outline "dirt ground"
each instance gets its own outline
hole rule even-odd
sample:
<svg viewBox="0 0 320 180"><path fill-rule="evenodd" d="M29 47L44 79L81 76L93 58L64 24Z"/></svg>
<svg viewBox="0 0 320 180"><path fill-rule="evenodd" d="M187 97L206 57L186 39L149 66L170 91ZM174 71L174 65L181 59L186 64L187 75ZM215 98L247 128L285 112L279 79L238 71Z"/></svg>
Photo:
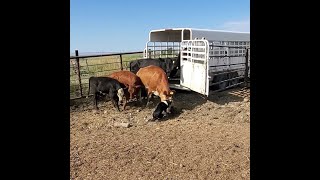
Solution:
<svg viewBox="0 0 320 180"><path fill-rule="evenodd" d="M151 115L159 99L154 99L154 103L148 108L144 109L132 103L127 105L127 110L118 113L109 101L104 103L100 101L98 113L93 113L90 98L77 102L72 102L70 117L70 179L131 179L162 179L230 179L234 180L241 179L250 179L250 89L236 88L212 94L206 99L194 92L177 91L174 101L174 112L162 120L154 122L146 121ZM114 122L129 122L131 127L113 127Z"/></svg>

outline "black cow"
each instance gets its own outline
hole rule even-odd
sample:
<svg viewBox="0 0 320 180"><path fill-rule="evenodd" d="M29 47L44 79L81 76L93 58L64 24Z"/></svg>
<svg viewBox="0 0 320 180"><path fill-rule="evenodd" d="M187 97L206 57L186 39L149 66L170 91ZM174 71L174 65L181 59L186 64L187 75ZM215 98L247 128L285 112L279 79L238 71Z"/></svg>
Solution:
<svg viewBox="0 0 320 180"><path fill-rule="evenodd" d="M145 59L139 59L130 62L130 71L136 74L140 68L146 67L150 65L154 65L159 67L163 69L169 77L170 78L175 77L179 68L180 70L180 54L178 57L172 58L161 58L153 59L149 58Z"/></svg>
<svg viewBox="0 0 320 180"><path fill-rule="evenodd" d="M180 77L180 69L181 71L180 62L180 53L178 57L174 59L173 63L172 67L173 66L169 75L169 78Z"/></svg>
<svg viewBox="0 0 320 180"><path fill-rule="evenodd" d="M103 94L107 94L111 100L115 108L119 111L120 111L118 103L123 101L124 91L120 84L117 80L107 77L90 77L89 80L89 86L88 97L90 93L93 94L94 94L94 101L95 109L98 109L97 104L97 100L98 96Z"/></svg>
<svg viewBox="0 0 320 180"><path fill-rule="evenodd" d="M142 68L150 65L154 65L159 67L163 69L167 74L170 73L170 66L172 63L171 59L168 58L166 59L159 58L155 59L148 58L146 59L138 59L134 61L130 62L130 71L136 74L140 68Z"/></svg>

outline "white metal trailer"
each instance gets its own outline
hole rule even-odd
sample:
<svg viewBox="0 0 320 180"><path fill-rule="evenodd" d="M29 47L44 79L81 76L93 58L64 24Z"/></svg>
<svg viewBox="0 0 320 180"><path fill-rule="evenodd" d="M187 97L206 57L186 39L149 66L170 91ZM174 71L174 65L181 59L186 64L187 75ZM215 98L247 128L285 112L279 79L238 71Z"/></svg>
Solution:
<svg viewBox="0 0 320 180"><path fill-rule="evenodd" d="M180 77L180 85L171 84L171 88L185 88L209 96L209 86L226 83L230 81L238 82L239 79L244 77L245 59L246 49L250 48L250 33L244 32L237 32L214 30L187 28L173 28L169 29L162 29L149 31L149 40L144 51L144 57L154 58L159 57L171 57L180 55L180 66L181 70ZM213 77L218 77L217 74L226 74L231 72L237 72L236 76L229 76L229 79L217 80ZM250 59L248 65L250 64Z"/></svg>

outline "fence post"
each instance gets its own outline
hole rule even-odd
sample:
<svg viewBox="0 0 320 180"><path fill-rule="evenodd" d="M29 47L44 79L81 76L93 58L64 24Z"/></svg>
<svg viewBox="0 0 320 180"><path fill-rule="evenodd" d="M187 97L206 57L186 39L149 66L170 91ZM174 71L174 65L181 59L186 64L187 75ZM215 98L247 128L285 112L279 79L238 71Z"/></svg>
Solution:
<svg viewBox="0 0 320 180"><path fill-rule="evenodd" d="M250 49L246 48L245 63L245 75L244 79L245 83L245 86L248 87L248 60L249 56L248 58L249 53L248 52L249 50Z"/></svg>
<svg viewBox="0 0 320 180"><path fill-rule="evenodd" d="M151 49L147 50L148 54L148 58L151 58Z"/></svg>
<svg viewBox="0 0 320 180"><path fill-rule="evenodd" d="M80 58L76 57L76 64L77 72L79 83L80 92L81 98L83 96L82 89L81 77L80 72L80 66L79 59ZM75 56L78 56L78 50L75 50Z"/></svg>
<svg viewBox="0 0 320 180"><path fill-rule="evenodd" d="M122 71L123 69L123 65L122 62L123 64L122 58L122 54L120 54L120 66Z"/></svg>

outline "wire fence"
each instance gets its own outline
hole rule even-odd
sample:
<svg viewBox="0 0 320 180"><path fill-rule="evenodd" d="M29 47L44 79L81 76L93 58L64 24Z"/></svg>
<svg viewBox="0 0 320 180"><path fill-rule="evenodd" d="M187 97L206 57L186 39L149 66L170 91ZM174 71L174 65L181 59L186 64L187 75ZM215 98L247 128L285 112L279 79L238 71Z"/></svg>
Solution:
<svg viewBox="0 0 320 180"><path fill-rule="evenodd" d="M110 54L103 54L95 55L79 56L77 49L75 52L75 56L70 56L70 99L76 99L84 97L88 94L88 81L91 76L106 76L116 71L123 70L129 70L129 65L131 61L143 58L143 51L135 52L116 53Z"/></svg>

